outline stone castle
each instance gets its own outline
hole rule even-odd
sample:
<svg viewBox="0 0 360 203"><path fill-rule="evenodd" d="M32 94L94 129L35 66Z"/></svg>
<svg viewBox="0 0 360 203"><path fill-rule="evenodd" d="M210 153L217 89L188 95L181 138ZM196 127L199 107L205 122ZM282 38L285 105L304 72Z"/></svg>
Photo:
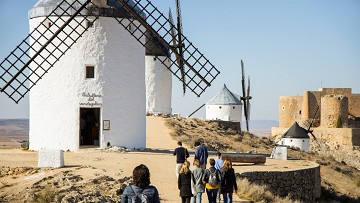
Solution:
<svg viewBox="0 0 360 203"><path fill-rule="evenodd" d="M355 146L360 146L360 94L353 94L351 88L321 88L317 91L305 91L303 96L281 96L279 104L279 127L272 127L272 136L281 135L296 121L299 125L306 129L313 123L311 130L313 130L313 134L319 139L321 139L332 147L337 148L341 146L352 148Z"/></svg>

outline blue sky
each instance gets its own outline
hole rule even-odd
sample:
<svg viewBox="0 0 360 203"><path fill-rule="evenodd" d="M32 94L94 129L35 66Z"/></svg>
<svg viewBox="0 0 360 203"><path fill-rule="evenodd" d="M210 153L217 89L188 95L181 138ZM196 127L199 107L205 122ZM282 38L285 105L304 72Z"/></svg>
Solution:
<svg viewBox="0 0 360 203"><path fill-rule="evenodd" d="M206 0L191 1L187 0L181 0L184 33L188 38L221 72L218 77L200 98L196 97L189 91L183 96L180 82L173 78L173 96L172 100L173 112L186 116L210 99L219 91L224 84L236 94L240 94L241 88L241 77L240 60L244 60L246 75L250 75L252 100L251 119L261 119L278 120L279 102L279 96L303 95L303 91L316 90L322 87L343 87L352 88L353 93L360 94L360 0L304 0L300 1L288 0L228 0L224 1ZM37 0L0 0L0 60L2 61L28 33L28 22L27 11L35 4ZM0 92L0 118L28 118L28 96L17 105ZM175 12L174 1L170 0L155 0L151 1L166 15L169 7ZM194 117L204 117L206 109L202 108Z"/></svg>

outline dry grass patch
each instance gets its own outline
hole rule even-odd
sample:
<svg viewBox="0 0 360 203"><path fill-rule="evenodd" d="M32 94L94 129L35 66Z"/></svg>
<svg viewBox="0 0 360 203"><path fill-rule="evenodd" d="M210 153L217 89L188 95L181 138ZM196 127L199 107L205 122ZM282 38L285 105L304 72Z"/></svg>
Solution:
<svg viewBox="0 0 360 203"><path fill-rule="evenodd" d="M199 141L205 144L207 148L211 151L232 152L237 151L244 152L271 153L272 143L269 139L265 138L260 138L249 133L240 132L229 128L225 129L221 128L218 123L212 121L195 118L165 118L165 124L171 131L170 135L177 141L181 141L190 148L193 148L194 141Z"/></svg>
<svg viewBox="0 0 360 203"><path fill-rule="evenodd" d="M41 203L47 203L54 202L54 200L56 193L55 191L47 188L45 190L40 193L36 199L36 202Z"/></svg>
<svg viewBox="0 0 360 203"><path fill-rule="evenodd" d="M257 202L276 203L290 203L288 202L297 203L301 203L300 201L294 200L289 197L280 197L275 195L268 191L268 187L251 183L246 179L237 179L238 190L237 195L244 199L251 201Z"/></svg>

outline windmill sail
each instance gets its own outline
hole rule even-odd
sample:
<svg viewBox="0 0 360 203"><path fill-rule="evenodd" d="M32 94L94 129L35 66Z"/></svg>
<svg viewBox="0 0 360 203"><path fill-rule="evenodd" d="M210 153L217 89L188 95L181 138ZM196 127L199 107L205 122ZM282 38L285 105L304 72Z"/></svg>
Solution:
<svg viewBox="0 0 360 203"><path fill-rule="evenodd" d="M169 51L171 55L176 55L172 58L162 59L158 58L181 82L185 82L187 87L198 96L200 96L216 77L220 73L210 61L181 33L181 37L175 38L177 44L186 44L182 49L182 53L180 53L177 47L172 46L174 38L172 37L171 28L176 26L148 0L117 0L116 2L112 1L108 1L110 7L111 6L116 7L116 4L121 4L122 8L129 12L132 18L126 20L118 18L115 19L125 28L132 24L136 25L138 21L141 25L134 26L134 30L128 30L145 48L147 43L142 40L142 37L146 37L145 33L146 31L150 32L152 36L156 37L160 43L164 45ZM135 8L140 8L142 12L137 12ZM164 61L166 60L170 60L170 66ZM180 63L176 62L180 59ZM147 15L145 17L142 13Z"/></svg>
<svg viewBox="0 0 360 203"><path fill-rule="evenodd" d="M18 103L30 90L71 47L83 34L88 28L92 24L98 19L99 15L113 17L141 43L146 48L146 43L154 40L145 40L143 39L150 36L155 38L164 48L164 54L169 50L170 54L174 54L176 58L159 59L180 81L184 81L181 67L175 62L177 57L184 66L184 73L187 79L186 86L199 97L216 77L220 73L198 50L185 36L181 34L181 41L187 46L183 48L183 55L174 47L170 45L173 40L170 33L170 28L165 27L171 23L149 0L108 0L108 5L114 9L100 9L89 0L62 0L45 19L0 63L0 92L4 92L14 101ZM171 60L170 66L165 63L165 60ZM61 17L69 16L66 21ZM128 18L120 18L124 15ZM80 16L84 18L74 18ZM46 30L41 32L38 30Z"/></svg>
<svg viewBox="0 0 360 203"><path fill-rule="evenodd" d="M71 47L82 35L88 29L87 25L91 24L98 18L95 14L99 11L96 6L92 4L90 0L84 1L77 0L73 1L67 0L63 0L51 12L0 64L0 91L5 93L14 101L18 103L25 95ZM61 16L69 16L66 22ZM84 18L80 18L75 19L76 16L81 16ZM40 30L45 30L45 32L40 32ZM92 17L88 17L90 14Z"/></svg>

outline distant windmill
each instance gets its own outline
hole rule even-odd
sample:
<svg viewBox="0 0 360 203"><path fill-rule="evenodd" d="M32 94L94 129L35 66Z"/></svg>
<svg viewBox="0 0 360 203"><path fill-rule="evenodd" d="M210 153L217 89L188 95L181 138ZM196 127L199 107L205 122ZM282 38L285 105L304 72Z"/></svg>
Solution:
<svg viewBox="0 0 360 203"><path fill-rule="evenodd" d="M314 140L318 145L320 148L320 144L317 139L313 133L313 129L312 131L311 129L313 126L316 114L317 114L319 107L319 105L316 110L313 118L310 122L307 128L308 129L303 128L295 121L293 125L282 135L281 139L278 143L278 144L287 146L292 147L296 147L303 151L308 152L310 149L310 138L309 133L314 139Z"/></svg>
<svg viewBox="0 0 360 203"><path fill-rule="evenodd" d="M245 79L245 75L244 64L242 60L241 60L242 78L242 90L243 96L239 98L243 101L244 110L244 114L246 122L246 127L247 131L249 131L249 127L250 113L250 99L252 99L252 97L250 95L250 77L248 77L247 91L246 88Z"/></svg>

